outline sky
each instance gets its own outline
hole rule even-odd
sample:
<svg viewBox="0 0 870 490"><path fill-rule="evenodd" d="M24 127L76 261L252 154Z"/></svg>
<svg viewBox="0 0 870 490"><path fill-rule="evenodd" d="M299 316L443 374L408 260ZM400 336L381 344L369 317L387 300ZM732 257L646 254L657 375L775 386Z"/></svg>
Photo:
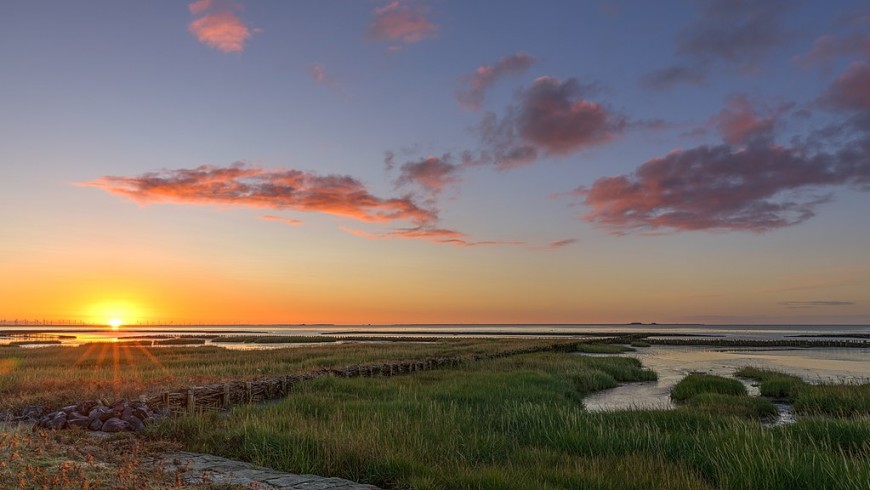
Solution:
<svg viewBox="0 0 870 490"><path fill-rule="evenodd" d="M693 0L643 1L262 0L132 1L33 1L4 3L0 17L0 275L0 319L105 322L398 324L402 323L870 323L870 8L862 1Z"/></svg>

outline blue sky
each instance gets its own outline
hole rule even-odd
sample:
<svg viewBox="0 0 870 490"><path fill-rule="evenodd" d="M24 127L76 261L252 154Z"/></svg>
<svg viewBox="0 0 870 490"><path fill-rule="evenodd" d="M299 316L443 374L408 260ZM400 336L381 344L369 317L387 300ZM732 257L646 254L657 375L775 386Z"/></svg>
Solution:
<svg viewBox="0 0 870 490"><path fill-rule="evenodd" d="M4 76L0 98L0 215L7 237L0 246L0 266L21 279L0 291L12 301L0 308L0 315L81 318L95 315L91 304L124 303L141 319L366 323L401 322L562 322L681 321L707 317L739 322L870 322L870 228L866 214L870 177L867 84L870 80L870 11L862 2L676 1L665 2L239 1L202 0L198 2L22 2L6 5L0 23L0 55ZM207 280L211 286L178 300L175 287ZM480 83L480 106L471 108L456 96ZM233 297L242 284L238 311L206 307ZM217 176L239 161L249 172L243 177ZM77 283L89 285L81 296L67 293ZM261 219L261 215L300 220L300 224ZM512 151L526 155L517 161L503 158Z"/></svg>

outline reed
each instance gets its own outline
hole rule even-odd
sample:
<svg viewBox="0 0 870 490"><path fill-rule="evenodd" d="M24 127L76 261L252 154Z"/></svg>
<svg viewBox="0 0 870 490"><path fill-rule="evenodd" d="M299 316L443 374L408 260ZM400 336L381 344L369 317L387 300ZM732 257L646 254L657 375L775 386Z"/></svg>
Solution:
<svg viewBox="0 0 870 490"><path fill-rule="evenodd" d="M147 430L148 438L173 438L190 450L210 452L292 472L309 472L371 483L388 488L599 488L846 489L863 488L870 477L870 445L866 444L870 421L866 418L843 421L801 421L788 427L764 428L757 421L713 413L689 405L674 411L634 411L611 413L587 413L578 401L577 376L590 370L620 375L639 366L621 364L626 359L538 353L466 364L453 369L420 372L398 378L321 378L301 384L293 395L275 404L238 406L226 416L210 415L166 420Z"/></svg>

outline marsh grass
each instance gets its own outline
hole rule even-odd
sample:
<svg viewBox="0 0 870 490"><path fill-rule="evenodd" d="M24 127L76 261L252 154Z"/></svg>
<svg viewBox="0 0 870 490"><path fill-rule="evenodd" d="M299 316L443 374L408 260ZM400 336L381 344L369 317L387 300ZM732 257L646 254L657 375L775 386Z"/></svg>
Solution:
<svg viewBox="0 0 870 490"><path fill-rule="evenodd" d="M577 351L582 353L597 354L617 354L636 351L635 349L621 345L596 342L590 342L588 343L582 343L577 345Z"/></svg>
<svg viewBox="0 0 870 490"><path fill-rule="evenodd" d="M749 367L745 367L737 371L736 375L758 381L761 395L793 403L796 413L806 415L850 416L870 416L870 383L856 384L810 384L797 377L775 371Z"/></svg>
<svg viewBox="0 0 870 490"><path fill-rule="evenodd" d="M300 385L291 397L270 405L237 407L226 416L187 417L165 421L147 430L150 438L175 438L189 450L214 453L288 471L336 476L392 488L601 488L846 489L864 488L870 476L870 443L866 443L870 427L868 419L841 421L815 420L769 429L753 421L686 406L678 410L587 413L578 401L578 389L609 383L596 381L578 385L577 378L602 378L592 370L616 379L641 367L621 358L597 358L574 355L532 354L465 365L457 369L422 372L395 378L322 378Z"/></svg>
<svg viewBox="0 0 870 490"><path fill-rule="evenodd" d="M650 347L651 345L650 343L644 340L635 340L630 342L630 346L633 347Z"/></svg>
<svg viewBox="0 0 870 490"><path fill-rule="evenodd" d="M710 414L732 416L757 419L771 419L776 417L778 413L776 406L769 399L757 397L726 395L715 393L701 393L687 399L684 406L696 410L703 411Z"/></svg>
<svg viewBox="0 0 870 490"><path fill-rule="evenodd" d="M676 401L685 401L700 394L714 394L734 396L747 396L746 388L738 380L726 378L718 376L700 373L691 373L681 380L671 391L671 398Z"/></svg>
<svg viewBox="0 0 870 490"><path fill-rule="evenodd" d="M364 363L378 363L435 357L466 356L503 352L515 349L543 347L559 344L570 351L577 342L553 340L515 339L447 339L437 342L415 343L338 343L269 350L238 351L211 346L150 347L117 343L95 343L76 347L0 348L0 412L8 410L16 411L27 405L41 405L47 408L58 407L93 398L117 399L122 398L134 399L143 394L154 394L166 390L237 380L249 380L278 375L294 374L322 368Z"/></svg>

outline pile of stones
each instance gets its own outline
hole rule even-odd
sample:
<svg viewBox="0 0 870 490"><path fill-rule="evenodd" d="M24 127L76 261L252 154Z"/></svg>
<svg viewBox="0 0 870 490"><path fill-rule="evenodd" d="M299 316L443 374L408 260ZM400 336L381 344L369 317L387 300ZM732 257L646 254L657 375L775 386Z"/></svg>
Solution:
<svg viewBox="0 0 870 490"><path fill-rule="evenodd" d="M134 401L118 400L111 404L98 400L91 400L74 405L66 406L59 410L35 417L32 411L25 414L31 419L37 419L33 429L42 428L56 430L79 427L86 430L106 432L139 431L156 418L162 415L151 411L147 405L140 401Z"/></svg>

